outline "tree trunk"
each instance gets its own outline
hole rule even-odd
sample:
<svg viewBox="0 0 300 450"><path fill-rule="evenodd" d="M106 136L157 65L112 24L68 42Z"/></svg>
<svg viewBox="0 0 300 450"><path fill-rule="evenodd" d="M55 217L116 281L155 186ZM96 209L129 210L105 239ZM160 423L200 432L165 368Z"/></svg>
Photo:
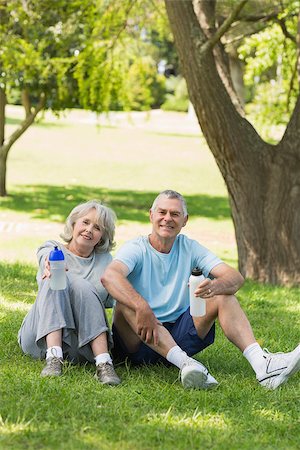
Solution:
<svg viewBox="0 0 300 450"><path fill-rule="evenodd" d="M300 282L300 241L299 237L300 223L300 154L298 149L300 140L299 136L300 126L300 99L297 104L292 118L282 141L276 146L269 145L261 139L252 126L238 111L231 99L217 71L213 49L210 45L210 38L204 33L196 16L191 1L166 0L167 11L189 92L201 129L214 156L227 186L238 247L239 269L244 276L258 281L280 284L296 284Z"/></svg>
<svg viewBox="0 0 300 450"><path fill-rule="evenodd" d="M0 151L0 197L4 197L7 195L6 186L6 175L7 159L7 155Z"/></svg>
<svg viewBox="0 0 300 450"><path fill-rule="evenodd" d="M4 142L5 136L5 116L6 96L5 91L4 89L0 87L0 146L2 146Z"/></svg>
<svg viewBox="0 0 300 450"><path fill-rule="evenodd" d="M35 108L30 112L25 110L26 117L17 129L12 133L10 137L6 140L4 135L5 115L5 109L3 109L2 118L0 113L0 130L3 129L3 141L0 145L0 197L3 197L7 195L6 186L6 170L8 153L13 145L27 129L31 126L39 112L45 107L46 97L44 93L41 93L40 96L39 101ZM1 104L0 106L0 112L1 110Z"/></svg>
<svg viewBox="0 0 300 450"><path fill-rule="evenodd" d="M6 96L4 88L0 88L0 196L2 197L6 196L7 192L6 191L6 182L5 184L6 176L6 165L7 155L2 151L5 139L5 116Z"/></svg>
<svg viewBox="0 0 300 450"><path fill-rule="evenodd" d="M31 113L31 103L30 99L29 90L28 88L24 88L21 92L22 105L23 105L25 112L25 116L28 117Z"/></svg>

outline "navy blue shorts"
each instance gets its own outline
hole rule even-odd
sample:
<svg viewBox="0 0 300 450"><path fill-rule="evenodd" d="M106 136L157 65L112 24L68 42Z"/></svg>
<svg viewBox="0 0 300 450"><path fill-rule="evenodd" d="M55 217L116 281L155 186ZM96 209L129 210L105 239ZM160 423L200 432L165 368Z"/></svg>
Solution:
<svg viewBox="0 0 300 450"><path fill-rule="evenodd" d="M212 327L204 339L198 337L189 308L174 323L166 322L162 324L168 330L179 347L183 350L190 356L195 355L214 342L215 334L215 323ZM127 349L125 344L122 340L116 328L113 323L112 328L114 345L112 352L115 362L123 362L127 357L134 365L143 364L154 364L158 362L166 363L168 364L167 360L142 342L137 352L131 354Z"/></svg>

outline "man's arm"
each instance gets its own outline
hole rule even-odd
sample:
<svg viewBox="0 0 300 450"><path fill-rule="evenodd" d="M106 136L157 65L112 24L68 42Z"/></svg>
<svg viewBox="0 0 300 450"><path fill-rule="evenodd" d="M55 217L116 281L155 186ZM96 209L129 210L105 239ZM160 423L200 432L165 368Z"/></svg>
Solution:
<svg viewBox="0 0 300 450"><path fill-rule="evenodd" d="M220 263L212 269L210 273L214 278L212 281L208 278L203 281L195 291L196 296L208 298L212 297L215 295L226 295L235 294L240 288L244 282L244 278L239 272L228 265L224 263Z"/></svg>
<svg viewBox="0 0 300 450"><path fill-rule="evenodd" d="M102 284L114 299L134 311L136 315L136 330L134 330L144 342L149 343L154 343L154 345L158 345L158 332L157 327L159 326L159 322L152 311L147 301L135 290L127 279L128 273L128 267L120 261L113 261L107 268L101 278Z"/></svg>

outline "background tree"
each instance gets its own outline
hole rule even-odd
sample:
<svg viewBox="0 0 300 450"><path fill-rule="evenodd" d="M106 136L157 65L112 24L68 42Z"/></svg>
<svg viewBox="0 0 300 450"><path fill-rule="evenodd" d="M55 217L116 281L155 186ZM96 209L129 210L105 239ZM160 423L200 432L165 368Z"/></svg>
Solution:
<svg viewBox="0 0 300 450"><path fill-rule="evenodd" d="M299 1L278 2L248 2L247 0L226 2L228 13L219 27L216 20L216 0L196 0L192 1L166 0L166 7L181 65L187 84L190 98L194 106L203 133L220 169L227 186L238 247L239 268L243 275L258 281L276 283L300 283L300 242L299 238L300 220L300 102L299 91L295 101L295 105L282 139L275 146L263 140L245 116L243 108L235 92L228 67L228 59L221 39L238 22L252 22L281 21L282 34L293 42L295 58L297 52L297 65L298 83L300 78L299 61ZM287 17L293 24L290 32ZM293 34L298 25L298 35Z"/></svg>
<svg viewBox="0 0 300 450"><path fill-rule="evenodd" d="M8 154L13 145L35 120L41 110L50 109L56 113L68 107L81 107L99 112L106 111L112 108L122 110L151 108L160 106L164 99L164 79L157 73L157 63L164 51L164 46L159 44L166 42L163 24L167 19L161 15L155 4L150 2L146 12L142 0L54 0L50 2L46 0L0 0L0 38L1 42L0 57L0 196L6 196L6 171ZM5 134L5 106L8 100L22 103L24 110L24 119L10 137ZM154 22L157 26L157 30L154 34Z"/></svg>
<svg viewBox="0 0 300 450"><path fill-rule="evenodd" d="M0 64L0 196L6 195L6 164L9 151L18 138L22 135L35 120L39 112L46 108L51 109L56 112L66 107L78 104L72 73L76 60L76 52L80 51L84 44L84 37L82 33L82 13L87 7L88 2L84 2L83 7L78 9L78 1L68 2L57 0L50 2L43 0L11 0L0 2L0 33L1 39ZM7 137L5 133L5 105L9 96L17 97L24 107L24 119L13 133Z"/></svg>

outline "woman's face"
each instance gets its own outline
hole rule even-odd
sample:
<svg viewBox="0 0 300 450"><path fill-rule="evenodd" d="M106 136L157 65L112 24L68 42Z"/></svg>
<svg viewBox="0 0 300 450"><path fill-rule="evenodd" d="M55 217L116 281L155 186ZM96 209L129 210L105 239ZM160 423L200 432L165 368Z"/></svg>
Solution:
<svg viewBox="0 0 300 450"><path fill-rule="evenodd" d="M83 249L85 253L92 252L95 246L100 240L103 234L103 233L98 224L96 211L93 207L87 214L79 218L75 223L73 229L73 234L71 242L72 246L76 245L76 247Z"/></svg>

